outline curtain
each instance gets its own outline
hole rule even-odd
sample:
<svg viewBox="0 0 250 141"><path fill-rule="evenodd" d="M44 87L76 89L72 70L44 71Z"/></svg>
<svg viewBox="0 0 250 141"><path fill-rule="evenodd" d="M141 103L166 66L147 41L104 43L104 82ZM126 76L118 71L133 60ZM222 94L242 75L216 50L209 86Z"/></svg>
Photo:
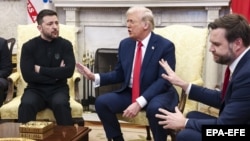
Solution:
<svg viewBox="0 0 250 141"><path fill-rule="evenodd" d="M233 13L237 13L242 15L245 16L249 23L250 23L250 0L231 0L230 4L232 12Z"/></svg>

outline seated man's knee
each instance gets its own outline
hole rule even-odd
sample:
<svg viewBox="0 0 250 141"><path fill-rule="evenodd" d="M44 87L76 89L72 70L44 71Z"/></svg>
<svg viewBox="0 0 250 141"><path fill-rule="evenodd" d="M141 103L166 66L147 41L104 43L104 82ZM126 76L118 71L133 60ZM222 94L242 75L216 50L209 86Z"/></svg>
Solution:
<svg viewBox="0 0 250 141"><path fill-rule="evenodd" d="M186 117L189 118L194 118L198 116L196 115L200 113L197 111L191 111L187 113Z"/></svg>
<svg viewBox="0 0 250 141"><path fill-rule="evenodd" d="M97 97L95 101L95 109L97 110L102 108L107 104L105 104L107 101L105 97L105 95L101 95Z"/></svg>
<svg viewBox="0 0 250 141"><path fill-rule="evenodd" d="M159 104L149 104L146 109L147 117L155 117L155 114L159 113L158 109L161 107Z"/></svg>
<svg viewBox="0 0 250 141"><path fill-rule="evenodd" d="M178 132L176 136L176 141L184 141L189 135L188 131L187 133L186 130L181 130L183 131Z"/></svg>
<svg viewBox="0 0 250 141"><path fill-rule="evenodd" d="M29 100L25 99L27 100L22 100L21 102L23 106L33 106L39 104L39 103Z"/></svg>

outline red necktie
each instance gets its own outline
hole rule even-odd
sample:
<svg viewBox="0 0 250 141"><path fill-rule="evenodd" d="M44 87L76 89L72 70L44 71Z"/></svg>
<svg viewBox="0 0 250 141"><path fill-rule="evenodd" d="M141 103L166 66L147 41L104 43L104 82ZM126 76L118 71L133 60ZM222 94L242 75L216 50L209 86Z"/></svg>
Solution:
<svg viewBox="0 0 250 141"><path fill-rule="evenodd" d="M141 47L144 45L140 42L142 41L139 41L137 46L137 50L135 58L134 66L133 75L132 93L132 102L135 102L136 100L137 97L138 99L140 92L140 76L141 66L142 54Z"/></svg>
<svg viewBox="0 0 250 141"><path fill-rule="evenodd" d="M227 66L224 77L223 87L222 92L222 98L223 100L226 93L227 87L229 82L230 74L230 70L228 66Z"/></svg>

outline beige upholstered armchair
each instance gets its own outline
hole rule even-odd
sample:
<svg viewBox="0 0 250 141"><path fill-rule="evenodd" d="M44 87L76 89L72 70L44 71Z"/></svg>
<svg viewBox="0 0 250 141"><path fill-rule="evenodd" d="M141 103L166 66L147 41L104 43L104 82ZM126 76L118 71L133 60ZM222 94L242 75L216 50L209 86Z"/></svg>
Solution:
<svg viewBox="0 0 250 141"><path fill-rule="evenodd" d="M24 81L20 72L20 58L21 48L24 42L25 42L34 37L39 35L40 34L37 28L37 24L30 24L28 25L18 25L17 30L17 70L16 72L11 74L8 79L9 79L10 86L7 97L6 98L5 103L0 109L0 115L2 120L12 120L16 121L18 117L18 109L20 102L21 97L26 86L27 85L25 81ZM78 84L80 80L80 75L76 70L72 77L68 79L68 83L70 90L70 104L72 111L72 115L76 123L80 123L82 126L83 122L84 124L82 116L83 112L83 108L81 104L79 102L79 91ZM60 32L59 30L60 36L61 36L71 41L74 48L75 56L77 59L77 52L76 54L77 44L77 40L76 36L77 28L73 26L59 24ZM36 118L38 119L36 120L46 120L55 121L55 117L50 109L45 109L37 114Z"/></svg>
<svg viewBox="0 0 250 141"><path fill-rule="evenodd" d="M202 80L205 56L206 47L208 34L208 28L195 28L191 26L185 25L172 25L162 28L157 28L153 31L157 34L159 34L168 39L172 41L175 45L176 51L175 49L176 59L176 73L183 79L194 84L203 85L203 78ZM180 99L179 107L182 112L186 113L192 110L198 110L198 103L191 100L188 100L183 90L182 91L179 87L175 87L178 91ZM150 132L147 119L144 111L142 111L133 119L126 119L118 115L119 119L123 120L137 124L144 125L147 127L147 139L150 140ZM170 135L173 141L175 140L175 133L177 132L171 130L171 134Z"/></svg>

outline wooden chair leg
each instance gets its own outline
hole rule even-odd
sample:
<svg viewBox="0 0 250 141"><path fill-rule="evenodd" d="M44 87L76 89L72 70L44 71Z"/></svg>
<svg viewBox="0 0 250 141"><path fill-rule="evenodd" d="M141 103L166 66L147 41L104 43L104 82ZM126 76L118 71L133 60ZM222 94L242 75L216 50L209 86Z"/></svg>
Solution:
<svg viewBox="0 0 250 141"><path fill-rule="evenodd" d="M78 126L84 126L85 124L85 122L83 118L73 118L73 122L74 124L78 124Z"/></svg>
<svg viewBox="0 0 250 141"><path fill-rule="evenodd" d="M147 135L146 139L149 141L151 140L150 127L148 126L146 126L146 131Z"/></svg>
<svg viewBox="0 0 250 141"><path fill-rule="evenodd" d="M167 131L170 137L171 137L171 141L175 141L176 139L176 135L177 131L169 129ZM148 126L146 126L146 131L147 135L146 139L149 141L152 139L151 136L150 131L150 127Z"/></svg>
<svg viewBox="0 0 250 141"><path fill-rule="evenodd" d="M176 131L174 130L169 129L168 131L170 138L171 136L171 141L175 141L176 139Z"/></svg>

